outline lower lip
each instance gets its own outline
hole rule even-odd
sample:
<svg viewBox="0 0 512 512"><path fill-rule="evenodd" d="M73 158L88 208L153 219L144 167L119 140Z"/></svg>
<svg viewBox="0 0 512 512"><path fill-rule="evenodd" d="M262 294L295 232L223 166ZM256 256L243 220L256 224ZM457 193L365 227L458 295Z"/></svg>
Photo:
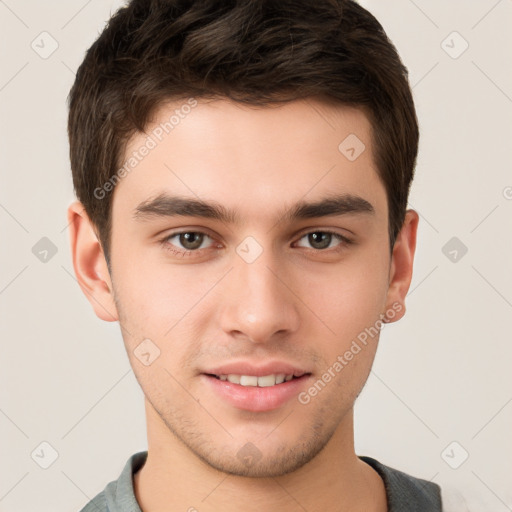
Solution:
<svg viewBox="0 0 512 512"><path fill-rule="evenodd" d="M299 394L300 390L304 388L311 375L305 375L277 385L265 387L251 386L244 386L227 381L223 381L210 375L202 374L201 377L225 400L233 406L239 409L255 412L262 412L277 409Z"/></svg>

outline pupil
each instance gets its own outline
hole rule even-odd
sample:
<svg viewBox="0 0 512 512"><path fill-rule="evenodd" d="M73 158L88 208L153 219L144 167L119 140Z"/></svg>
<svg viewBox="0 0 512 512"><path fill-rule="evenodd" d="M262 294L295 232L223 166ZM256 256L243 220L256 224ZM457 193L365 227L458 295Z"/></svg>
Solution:
<svg viewBox="0 0 512 512"><path fill-rule="evenodd" d="M312 247L319 249L324 249L330 245L332 235L329 233L320 232L316 232L308 235L309 241Z"/></svg>
<svg viewBox="0 0 512 512"><path fill-rule="evenodd" d="M196 249L200 247L202 243L203 239L203 235L199 233L190 232L188 233L184 233L180 234L180 243L187 249Z"/></svg>

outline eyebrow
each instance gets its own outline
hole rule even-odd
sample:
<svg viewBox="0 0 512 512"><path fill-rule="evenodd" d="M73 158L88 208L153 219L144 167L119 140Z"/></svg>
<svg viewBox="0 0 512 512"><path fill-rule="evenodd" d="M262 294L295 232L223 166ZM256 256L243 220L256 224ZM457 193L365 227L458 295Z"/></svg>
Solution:
<svg viewBox="0 0 512 512"><path fill-rule="evenodd" d="M154 198L142 202L135 208L133 216L136 220L141 221L156 217L165 217L186 216L213 219L226 223L235 224L240 222L240 217L237 211L228 209L216 201L206 201L198 199L170 195L163 193ZM342 194L327 197L313 202L300 201L280 215L281 220L289 221L331 216L338 216L348 214L374 214L375 210L371 203L359 196L350 194Z"/></svg>

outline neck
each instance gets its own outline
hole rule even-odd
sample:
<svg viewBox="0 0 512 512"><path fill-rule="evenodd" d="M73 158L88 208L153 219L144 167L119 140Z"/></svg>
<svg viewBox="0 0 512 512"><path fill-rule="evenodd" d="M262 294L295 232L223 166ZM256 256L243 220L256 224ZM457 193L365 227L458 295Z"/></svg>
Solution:
<svg viewBox="0 0 512 512"><path fill-rule="evenodd" d="M207 512L220 511L227 512L273 510L278 509L282 512L305 510L309 512L332 510L343 512L386 512L386 492L380 476L367 464L359 459L354 451L353 438L353 411L351 410L342 421L325 447L315 458L294 472L274 478L253 478L230 475L213 468L201 460L170 432L159 418L148 417L148 455L145 465L134 475L134 491L142 511L161 512L172 510ZM149 417L158 415L146 401L146 413Z"/></svg>

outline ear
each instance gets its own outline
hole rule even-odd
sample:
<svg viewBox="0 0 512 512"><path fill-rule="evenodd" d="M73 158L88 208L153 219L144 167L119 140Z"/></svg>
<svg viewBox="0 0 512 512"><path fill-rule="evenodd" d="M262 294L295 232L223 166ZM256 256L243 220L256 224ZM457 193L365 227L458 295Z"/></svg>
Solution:
<svg viewBox="0 0 512 512"><path fill-rule="evenodd" d="M107 321L118 321L118 314L115 304L111 279L102 248L95 231L94 227L86 213L82 203L75 201L68 208L67 214L69 226L73 267L79 285L94 309L95 314L101 319Z"/></svg>
<svg viewBox="0 0 512 512"><path fill-rule="evenodd" d="M406 310L405 305L405 298L409 289L412 278L414 256L416 245L416 239L419 217L416 211L407 209L403 225L394 244L391 260L388 291L387 293L385 322L390 323L398 320L404 316Z"/></svg>

